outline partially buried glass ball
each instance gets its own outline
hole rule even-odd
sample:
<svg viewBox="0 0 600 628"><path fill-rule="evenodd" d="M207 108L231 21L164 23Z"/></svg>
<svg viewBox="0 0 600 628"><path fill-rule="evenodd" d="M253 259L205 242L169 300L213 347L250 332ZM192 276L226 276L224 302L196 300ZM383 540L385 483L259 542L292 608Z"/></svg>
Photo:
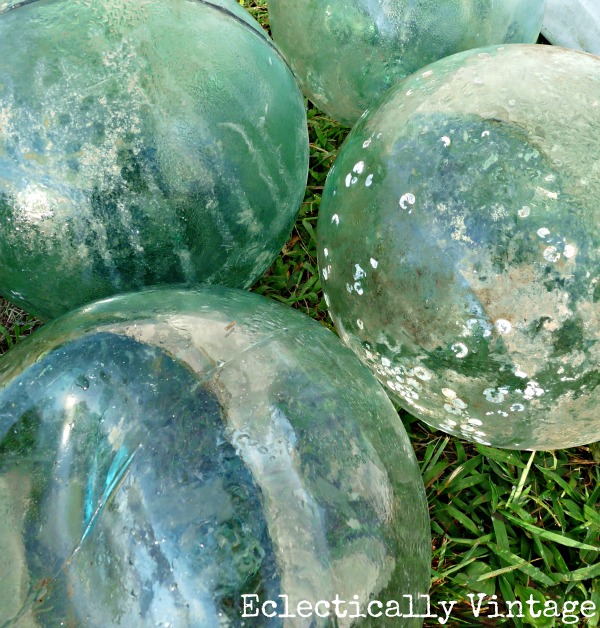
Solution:
<svg viewBox="0 0 600 628"><path fill-rule="evenodd" d="M318 226L319 261L324 290L337 330L350 347L373 369L392 397L416 416L441 429L476 442L509 448L551 449L578 445L600 440L600 223L599 219L600 179L596 174L600 157L600 57L548 46L513 45L464 52L429 66L397 86L350 134L330 174L324 192Z"/></svg>
<svg viewBox="0 0 600 628"><path fill-rule="evenodd" d="M308 140L303 97L285 61L259 25L234 0L222 0L217 4L187 0L95 0L89 3L66 0L39 0L0 7L0 294L35 314L50 319L88 301L149 285L177 283L216 283L246 288L269 266L289 235L304 194L308 163Z"/></svg>
<svg viewBox="0 0 600 628"><path fill-rule="evenodd" d="M446 56L476 47L505 43L534 43L539 35L546 0L385 0L269 0L269 14L274 39L288 59L301 84L306 95L328 114L344 124L353 125L364 111L373 105L387 89L422 67Z"/></svg>
<svg viewBox="0 0 600 628"><path fill-rule="evenodd" d="M0 588L0 617L50 625L205 626L242 625L243 594L277 602L277 614L303 600L356 599L362 607L370 600L396 600L427 593L430 561L430 533L424 488L410 442L388 398L368 369L328 330L299 313L250 293L215 287L188 291L171 288L120 296L93 304L47 325L0 359ZM421 626L421 619L405 619L392 625ZM280 625L258 618L250 625Z"/></svg>

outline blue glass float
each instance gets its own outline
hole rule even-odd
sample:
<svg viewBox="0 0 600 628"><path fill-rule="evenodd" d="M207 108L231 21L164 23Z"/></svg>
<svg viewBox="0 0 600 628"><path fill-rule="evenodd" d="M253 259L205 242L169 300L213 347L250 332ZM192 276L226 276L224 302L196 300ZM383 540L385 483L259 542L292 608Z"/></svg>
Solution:
<svg viewBox="0 0 600 628"><path fill-rule="evenodd" d="M387 89L422 67L446 56L476 47L505 43L534 43L539 35L546 0L367 0L268 0L269 16L274 39L288 59L306 95L326 113L344 124L352 126L366 109L372 106Z"/></svg>
<svg viewBox="0 0 600 628"><path fill-rule="evenodd" d="M193 290L163 289L106 299L50 323L0 359L0 566L0 618L47 625L213 626L242 625L243 594L278 602L277 613L284 613L284 595L291 609L301 600L355 599L363 607L371 599L409 601L401 597L427 593L429 579L430 541L427 505L418 466L405 431L385 393L366 367L328 330L299 313L251 293L216 287ZM420 626L421 619L397 619L395 625ZM262 618L250 625L280 625Z"/></svg>
<svg viewBox="0 0 600 628"><path fill-rule="evenodd" d="M594 175L600 161L600 57L549 46L514 45L476 50L456 55L423 69L390 91L378 108L366 115L348 137L326 182L318 224L319 262L326 300L340 336L372 368L393 398L414 415L443 430L479 443L518 449L553 449L600 441L600 226L598 208L600 179Z"/></svg>
<svg viewBox="0 0 600 628"><path fill-rule="evenodd" d="M247 288L263 273L281 249L290 232L305 191L308 162L308 139L303 98L288 66L261 27L233 0L211 3L192 0L95 0L91 2L41 0L0 5L0 294L41 318L52 318L93 299L156 284L206 282Z"/></svg>

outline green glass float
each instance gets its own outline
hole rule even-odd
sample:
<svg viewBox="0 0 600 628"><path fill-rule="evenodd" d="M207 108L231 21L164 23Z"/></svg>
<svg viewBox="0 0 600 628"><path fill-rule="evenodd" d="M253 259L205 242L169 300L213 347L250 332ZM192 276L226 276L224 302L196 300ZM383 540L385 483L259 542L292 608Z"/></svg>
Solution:
<svg viewBox="0 0 600 628"><path fill-rule="evenodd" d="M600 58L550 46L512 45L460 53L423 69L390 91L378 108L366 115L348 137L329 176L323 195L318 227L319 263L326 300L341 337L377 375L393 398L414 415L447 432L480 443L515 449L555 449L600 440L600 224L599 220L600 178L596 174L600 157Z"/></svg>
<svg viewBox="0 0 600 628"><path fill-rule="evenodd" d="M429 581L430 535L425 493L413 450L398 416L376 379L331 332L295 311L251 293L219 287L188 289L167 288L114 297L88 306L50 323L0 359L0 617L25 625L234 626L269 599L266 614L297 608L297 602L341 599L357 604L343 607L350 615L373 600L398 600L402 612L421 612ZM421 626L421 618L390 618L394 626ZM260 616L244 625L283 625L283 621ZM319 625L333 625L313 615Z"/></svg>
<svg viewBox="0 0 600 628"><path fill-rule="evenodd" d="M0 107L0 294L42 318L51 318L94 299L151 285L205 282L247 288L265 271L287 239L304 194L308 164L308 141L304 100L288 66L262 28L233 0L212 3L193 0L40 0L0 5Z"/></svg>
<svg viewBox="0 0 600 628"><path fill-rule="evenodd" d="M327 114L346 125L352 126L366 109L372 106L387 89L422 67L446 56L473 48L502 43L534 43L540 32L546 0L346 0L269 0L269 15L274 40L285 54L301 84L305 94Z"/></svg>

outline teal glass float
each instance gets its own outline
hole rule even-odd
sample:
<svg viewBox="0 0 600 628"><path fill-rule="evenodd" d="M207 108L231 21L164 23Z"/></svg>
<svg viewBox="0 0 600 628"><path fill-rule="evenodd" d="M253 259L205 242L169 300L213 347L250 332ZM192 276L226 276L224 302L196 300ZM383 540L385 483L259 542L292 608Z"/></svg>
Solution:
<svg viewBox="0 0 600 628"><path fill-rule="evenodd" d="M149 285L205 282L247 288L265 271L289 235L304 194L308 163L308 139L303 98L288 66L261 27L233 0L211 3L192 0L96 0L90 3L65 0L41 0L0 6L0 140L0 294L42 318L52 318L88 301Z"/></svg>
<svg viewBox="0 0 600 628"><path fill-rule="evenodd" d="M429 66L400 84L352 130L332 169L324 191L318 225L319 262L324 291L336 327L347 344L372 368L393 398L412 413L433 426L475 442L516 449L555 449L600 440L600 283L600 227L598 209L600 178L594 175L600 158L600 57L549 46L512 45L461 53Z"/></svg>
<svg viewBox="0 0 600 628"><path fill-rule="evenodd" d="M372 106L387 89L424 66L451 54L477 47L505 43L534 43L539 35L546 0L410 0L269 0L269 14L273 37L289 61L307 96L329 115L344 124L352 126L366 109Z"/></svg>
<svg viewBox="0 0 600 628"><path fill-rule="evenodd" d="M342 600L357 602L363 610L369 600L398 600L407 614L411 594L421 613L429 582L430 540L427 505L418 466L405 431L385 393L366 367L328 330L295 311L248 292L214 287L186 291L174 288L123 295L93 304L50 323L0 359L0 617L49 625L211 626L241 625L245 601L257 608L268 599L277 603L276 613L296 608L299 601ZM246 619L246 625L281 625L284 620ZM422 619L395 619L392 625L421 626ZM319 625L332 625L314 616Z"/></svg>

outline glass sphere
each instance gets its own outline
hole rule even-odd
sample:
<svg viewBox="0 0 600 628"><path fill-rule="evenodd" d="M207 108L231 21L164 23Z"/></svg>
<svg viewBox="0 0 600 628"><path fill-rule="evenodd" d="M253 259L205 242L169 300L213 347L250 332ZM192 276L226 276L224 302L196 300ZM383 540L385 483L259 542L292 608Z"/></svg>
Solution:
<svg viewBox="0 0 600 628"><path fill-rule="evenodd" d="M600 158L600 58L550 46L513 45L463 52L429 66L392 89L378 108L366 115L348 137L329 176L323 196L318 227L319 260L325 294L336 326L345 342L372 368L393 398L419 418L440 429L480 443L519 449L551 449L579 445L600 439L600 343L600 228L598 210L600 178L595 176Z"/></svg>
<svg viewBox="0 0 600 628"><path fill-rule="evenodd" d="M0 8L0 294L42 318L52 318L90 300L155 284L207 282L247 288L261 275L281 249L290 232L305 191L308 163L308 141L304 100L288 66L261 27L232 0L221 0L218 5L190 0L96 0L87 3L68 0L39 0Z"/></svg>
<svg viewBox="0 0 600 628"><path fill-rule="evenodd" d="M545 38L553 44L586 51L595 54L600 54L600 4L595 0L547 0L547 5L543 20L541 31Z"/></svg>
<svg viewBox="0 0 600 628"><path fill-rule="evenodd" d="M299 313L251 293L216 287L191 290L168 288L114 297L91 305L50 323L0 359L0 616L51 625L208 626L241 625L245 594L277 602L277 613L302 601L357 600L363 608L371 598L382 601L426 594L429 580L430 536L425 493L414 453L397 414L373 375L330 331ZM393 625L421 626L417 618ZM264 619L248 625L275 625Z"/></svg>
<svg viewBox="0 0 600 628"><path fill-rule="evenodd" d="M539 35L546 0L443 0L434 2L428 0L305 0L269 0L269 15L274 40L288 59L301 84L306 95L330 116L351 127L366 109L373 105L382 94L394 84L426 65L451 54L477 47L505 43L534 43Z"/></svg>

